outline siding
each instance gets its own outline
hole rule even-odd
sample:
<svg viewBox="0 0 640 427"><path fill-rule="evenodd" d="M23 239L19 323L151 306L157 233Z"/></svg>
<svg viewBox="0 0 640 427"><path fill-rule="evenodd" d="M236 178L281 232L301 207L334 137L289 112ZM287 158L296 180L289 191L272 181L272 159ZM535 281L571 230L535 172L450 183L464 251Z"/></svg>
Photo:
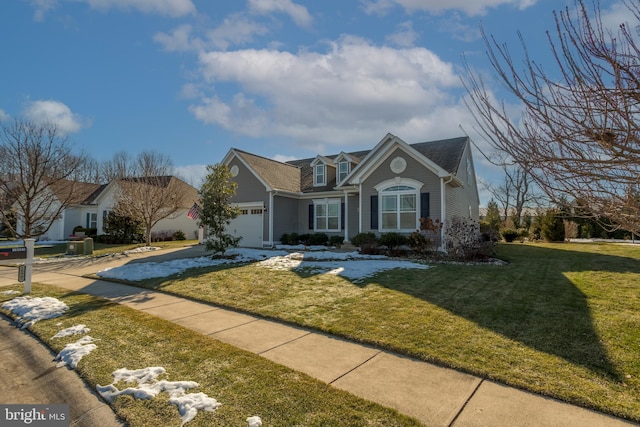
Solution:
<svg viewBox="0 0 640 427"><path fill-rule="evenodd" d="M231 179L238 184L235 196L231 198L231 203L257 202L261 202L269 210L273 209L269 205L269 196L263 183L257 179L253 173L249 169L245 167L243 163L236 158L229 163L228 167L237 166L239 171L237 176ZM269 241L269 219L268 212L263 213L263 241ZM276 239L275 233L273 238Z"/></svg>
<svg viewBox="0 0 640 427"><path fill-rule="evenodd" d="M300 234L299 209L298 207L299 201L295 199L281 196L274 196L274 218L273 229L274 227L273 237L274 241L280 241L281 236L286 233L288 234L294 232Z"/></svg>
<svg viewBox="0 0 640 427"><path fill-rule="evenodd" d="M421 194L425 192L430 193L430 218L435 219L440 217L441 208L440 185L440 179L432 172L427 169L401 149L397 149L390 153L390 154L362 184L362 191L360 195L362 202L362 232L376 231L378 230L371 230L371 196L378 194L374 186L384 181L392 179L396 177L414 179L424 184L420 190ZM401 173L397 174L392 171L390 167L391 161L399 156L403 158L407 161L406 169Z"/></svg>

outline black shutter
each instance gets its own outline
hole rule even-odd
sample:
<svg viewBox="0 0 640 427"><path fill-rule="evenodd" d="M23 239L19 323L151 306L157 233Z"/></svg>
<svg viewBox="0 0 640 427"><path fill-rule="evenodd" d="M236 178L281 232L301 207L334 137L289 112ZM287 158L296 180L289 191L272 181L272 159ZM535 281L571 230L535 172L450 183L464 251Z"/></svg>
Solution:
<svg viewBox="0 0 640 427"><path fill-rule="evenodd" d="M314 229L314 205L312 204L310 204L308 208L309 225L309 229L312 230Z"/></svg>
<svg viewBox="0 0 640 427"><path fill-rule="evenodd" d="M429 197L429 193L421 193L420 196L420 205L421 203L420 217L425 219L430 217Z"/></svg>
<svg viewBox="0 0 640 427"><path fill-rule="evenodd" d="M372 195L370 199L371 203L370 209L371 215L370 223L371 227L371 230L377 230L378 228L378 196L376 195Z"/></svg>
<svg viewBox="0 0 640 427"><path fill-rule="evenodd" d="M341 229L344 230L345 228L345 204L343 201L341 204Z"/></svg>

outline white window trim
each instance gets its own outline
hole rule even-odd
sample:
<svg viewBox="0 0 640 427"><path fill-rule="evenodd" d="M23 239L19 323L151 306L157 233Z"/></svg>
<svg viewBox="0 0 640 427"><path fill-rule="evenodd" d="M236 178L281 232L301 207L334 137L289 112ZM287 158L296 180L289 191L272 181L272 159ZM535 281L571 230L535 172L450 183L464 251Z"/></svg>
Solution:
<svg viewBox="0 0 640 427"><path fill-rule="evenodd" d="M341 218L341 207L342 199L336 198L325 198L323 199L313 199L313 204L314 206L313 211L314 231L323 232L338 232L342 229ZM327 219L326 224L328 225L329 212L328 205L333 204L337 205L337 217L338 221L337 228L334 229L325 227L326 228L317 228L316 205L325 205L325 209L327 213Z"/></svg>
<svg viewBox="0 0 640 427"><path fill-rule="evenodd" d="M327 173L327 166L323 163L321 163L314 166L314 186L319 186L326 185ZM321 167L323 171L322 177L322 181L319 180L319 175L318 171Z"/></svg>
<svg viewBox="0 0 640 427"><path fill-rule="evenodd" d="M351 164L349 161L343 160L338 163L338 168L337 172L338 176L338 183L342 183L344 180L349 174L351 170ZM340 177L341 173L342 173L340 169L342 165L346 165L346 172L343 177Z"/></svg>
<svg viewBox="0 0 640 427"><path fill-rule="evenodd" d="M421 210L420 199L420 194L423 183L419 182L419 181L407 178L396 177L382 182L373 187L378 193L378 223L380 232L394 232L409 233L414 231L419 228L419 219ZM402 194L414 194L416 203L415 220L414 227L405 229L398 228L388 229L383 228L383 214L382 210L383 204L383 195L389 195L393 194L398 196ZM411 190L407 190L395 191L385 194L386 189L395 186L404 186L411 187ZM398 204L396 213L399 213L400 205Z"/></svg>

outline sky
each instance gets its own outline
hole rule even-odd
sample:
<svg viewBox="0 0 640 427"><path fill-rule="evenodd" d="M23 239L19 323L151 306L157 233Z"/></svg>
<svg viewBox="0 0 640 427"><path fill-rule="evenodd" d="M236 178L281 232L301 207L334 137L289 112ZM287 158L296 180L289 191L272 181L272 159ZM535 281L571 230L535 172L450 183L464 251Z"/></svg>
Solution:
<svg viewBox="0 0 640 427"><path fill-rule="evenodd" d="M493 79L480 29L519 52L518 32L525 38L530 55L543 65L552 63L545 32L554 30L553 11L574 6L574 0L190 0L7 0L0 11L0 38L4 40L0 73L0 120L54 121L77 149L102 162L121 150L133 155L149 149L170 156L178 174L198 188L206 165L220 162L231 148L239 148L269 158L283 161L373 148L389 132L410 143L469 135L473 139L476 172L481 180L499 183L500 170L490 165L478 150L489 151L464 101L466 92L461 82L466 61L476 73L483 75L495 99L509 99L499 83ZM604 23L615 27L626 19L621 0L600 0ZM485 205L490 196L481 188L481 203Z"/></svg>

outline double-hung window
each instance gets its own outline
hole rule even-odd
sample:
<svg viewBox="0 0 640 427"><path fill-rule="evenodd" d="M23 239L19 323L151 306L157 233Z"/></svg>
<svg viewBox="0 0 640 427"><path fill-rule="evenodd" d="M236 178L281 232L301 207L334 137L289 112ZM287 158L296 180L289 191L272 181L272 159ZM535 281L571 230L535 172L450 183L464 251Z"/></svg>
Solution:
<svg viewBox="0 0 640 427"><path fill-rule="evenodd" d="M338 165L338 183L342 183L342 182L350 172L350 166L349 162L345 161L341 161Z"/></svg>
<svg viewBox="0 0 640 427"><path fill-rule="evenodd" d="M341 200L337 199L323 199L321 200L314 200L314 229L317 231L339 231L341 226L340 221Z"/></svg>
<svg viewBox="0 0 640 427"><path fill-rule="evenodd" d="M418 218L417 202L418 192L416 188L404 185L396 185L383 189L380 193L381 221L382 230L407 231L416 230Z"/></svg>
<svg viewBox="0 0 640 427"><path fill-rule="evenodd" d="M318 164L314 166L314 185L318 186L321 185L326 185L326 165L324 164Z"/></svg>

